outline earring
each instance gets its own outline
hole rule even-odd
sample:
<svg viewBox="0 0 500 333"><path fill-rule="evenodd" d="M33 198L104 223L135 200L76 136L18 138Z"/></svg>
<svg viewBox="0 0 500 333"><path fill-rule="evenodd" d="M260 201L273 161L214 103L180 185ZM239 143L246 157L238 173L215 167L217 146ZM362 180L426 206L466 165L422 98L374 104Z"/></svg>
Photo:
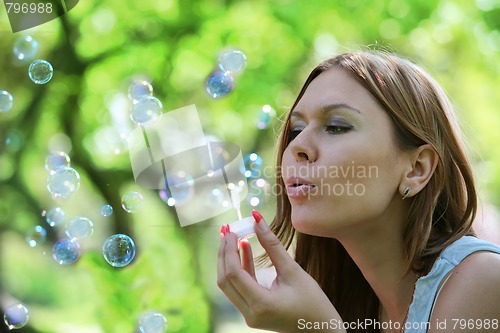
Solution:
<svg viewBox="0 0 500 333"><path fill-rule="evenodd" d="M410 188L406 187L403 192L402 200L406 199L410 193L411 192Z"/></svg>

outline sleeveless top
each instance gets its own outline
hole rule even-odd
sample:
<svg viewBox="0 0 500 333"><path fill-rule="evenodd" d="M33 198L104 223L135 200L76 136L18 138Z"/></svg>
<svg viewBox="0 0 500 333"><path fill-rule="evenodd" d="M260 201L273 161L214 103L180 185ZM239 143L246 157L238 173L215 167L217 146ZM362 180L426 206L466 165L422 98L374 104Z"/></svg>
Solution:
<svg viewBox="0 0 500 333"><path fill-rule="evenodd" d="M481 240L472 236L463 236L443 250L433 265L431 271L426 275L419 278L416 283L412 303L409 309L404 333L426 333L429 328L430 317L441 286L444 278L464 259L471 254L480 251L487 251L500 254L500 247L487 241Z"/></svg>

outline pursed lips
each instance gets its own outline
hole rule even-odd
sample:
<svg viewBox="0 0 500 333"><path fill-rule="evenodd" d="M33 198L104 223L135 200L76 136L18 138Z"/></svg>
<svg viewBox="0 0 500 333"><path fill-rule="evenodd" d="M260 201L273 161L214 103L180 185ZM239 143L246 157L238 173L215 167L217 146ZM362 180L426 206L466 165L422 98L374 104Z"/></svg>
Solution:
<svg viewBox="0 0 500 333"><path fill-rule="evenodd" d="M301 178L291 178L286 181L287 194L289 198L297 198L307 196L308 194L311 190L317 186L311 183L311 181Z"/></svg>

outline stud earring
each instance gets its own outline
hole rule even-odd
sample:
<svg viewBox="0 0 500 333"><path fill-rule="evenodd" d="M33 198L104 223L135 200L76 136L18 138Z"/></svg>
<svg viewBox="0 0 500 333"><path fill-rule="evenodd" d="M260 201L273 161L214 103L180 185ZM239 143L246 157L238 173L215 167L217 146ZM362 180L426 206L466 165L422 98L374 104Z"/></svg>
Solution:
<svg viewBox="0 0 500 333"><path fill-rule="evenodd" d="M403 192L402 200L406 199L410 193L411 192L410 188L406 187Z"/></svg>

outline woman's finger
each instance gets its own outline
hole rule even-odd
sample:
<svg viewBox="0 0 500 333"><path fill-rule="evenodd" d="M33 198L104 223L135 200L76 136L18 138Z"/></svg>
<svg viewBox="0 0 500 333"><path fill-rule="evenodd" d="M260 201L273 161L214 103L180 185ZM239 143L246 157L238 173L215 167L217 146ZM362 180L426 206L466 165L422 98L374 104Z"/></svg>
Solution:
<svg viewBox="0 0 500 333"><path fill-rule="evenodd" d="M220 247L218 252L217 273L217 283L219 287L223 292L226 296L241 313L243 313L248 310L248 305L244 298L240 294L228 280L225 267L226 258L226 238L222 236Z"/></svg>
<svg viewBox="0 0 500 333"><path fill-rule="evenodd" d="M255 278L250 275L251 274L241 267L239 252L238 253L237 236L231 232L226 234L225 238L226 240L226 244L224 257L225 261L225 275L228 281L246 302L250 306L255 303L258 302L266 297L265 289L258 284Z"/></svg>
<svg viewBox="0 0 500 333"><path fill-rule="evenodd" d="M289 254L278 238L272 233L262 215L257 211L253 209L252 214L256 222L255 230L259 241L264 249L268 254L271 261L275 267L278 275L285 277L291 272L297 268L297 264Z"/></svg>
<svg viewBox="0 0 500 333"><path fill-rule="evenodd" d="M250 243L247 239L243 239L239 241L239 245L241 252L241 258L242 268L249 273L251 277L252 277L256 280L254 261L252 250Z"/></svg>

